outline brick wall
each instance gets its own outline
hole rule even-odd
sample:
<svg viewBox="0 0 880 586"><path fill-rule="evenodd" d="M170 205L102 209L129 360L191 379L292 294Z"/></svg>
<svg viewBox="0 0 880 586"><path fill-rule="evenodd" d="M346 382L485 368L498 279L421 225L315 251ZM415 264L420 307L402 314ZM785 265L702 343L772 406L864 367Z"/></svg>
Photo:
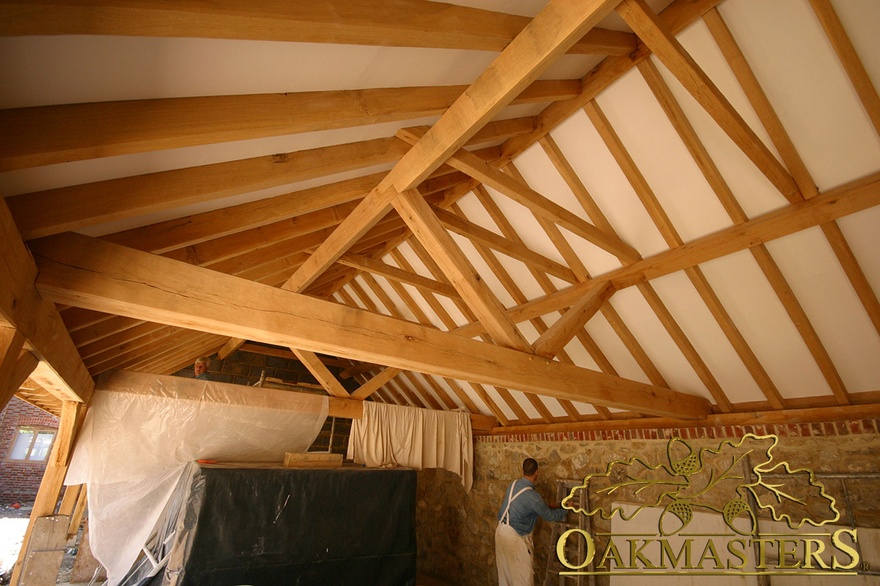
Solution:
<svg viewBox="0 0 880 586"><path fill-rule="evenodd" d="M8 453L11 449L19 426L32 426L58 428L58 418L14 396L7 406L0 414L0 506L18 502L29 502L35 499L46 466L46 462L20 462L7 460Z"/></svg>

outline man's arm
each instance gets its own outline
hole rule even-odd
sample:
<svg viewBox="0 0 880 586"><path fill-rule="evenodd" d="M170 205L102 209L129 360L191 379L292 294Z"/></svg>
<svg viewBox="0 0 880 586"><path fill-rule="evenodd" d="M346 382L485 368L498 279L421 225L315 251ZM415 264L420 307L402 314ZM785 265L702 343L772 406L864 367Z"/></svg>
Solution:
<svg viewBox="0 0 880 586"><path fill-rule="evenodd" d="M567 515L567 510L560 508L550 508L541 496L537 491L528 491L532 493L532 498L529 499L531 505L534 512L544 519L549 522L559 522L564 521Z"/></svg>

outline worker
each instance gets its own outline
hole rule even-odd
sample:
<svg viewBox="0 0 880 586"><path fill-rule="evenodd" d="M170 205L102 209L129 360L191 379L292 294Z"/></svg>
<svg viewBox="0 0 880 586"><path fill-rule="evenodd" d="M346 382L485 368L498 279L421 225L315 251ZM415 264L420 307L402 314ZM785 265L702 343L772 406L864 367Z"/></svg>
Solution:
<svg viewBox="0 0 880 586"><path fill-rule="evenodd" d="M207 357L200 357L195 360L194 367L194 378L200 380L210 380L210 376L208 372L208 366L211 360Z"/></svg>
<svg viewBox="0 0 880 586"><path fill-rule="evenodd" d="M566 518L565 509L549 507L541 496L535 489L535 483L538 473L538 462L532 458L526 458L522 465L522 477L513 481L506 492L498 513L498 523L495 533L496 564L499 586L532 586L534 577L532 534L539 516L549 522L561 522Z"/></svg>

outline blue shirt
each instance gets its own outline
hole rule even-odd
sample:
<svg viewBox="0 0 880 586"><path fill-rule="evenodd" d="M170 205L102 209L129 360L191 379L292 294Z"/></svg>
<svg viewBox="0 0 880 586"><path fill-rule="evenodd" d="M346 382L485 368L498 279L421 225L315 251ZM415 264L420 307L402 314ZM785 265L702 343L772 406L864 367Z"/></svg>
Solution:
<svg viewBox="0 0 880 586"><path fill-rule="evenodd" d="M566 509L550 509L536 490L534 490L534 484L526 478L522 477L512 483L513 488L512 495L516 495L522 488L528 486L532 490L526 490L513 501L508 512L509 516L508 524L516 530L519 534L524 536L530 534L534 529L537 520L539 516L550 522L560 522L565 520L567 513ZM499 521L507 506L508 499L511 495L510 485L505 492L497 517Z"/></svg>

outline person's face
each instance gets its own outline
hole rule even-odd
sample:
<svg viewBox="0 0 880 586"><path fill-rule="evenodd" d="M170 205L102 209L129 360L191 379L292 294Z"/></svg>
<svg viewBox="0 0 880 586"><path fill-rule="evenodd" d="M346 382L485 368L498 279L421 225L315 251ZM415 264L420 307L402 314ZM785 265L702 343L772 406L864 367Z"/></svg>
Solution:
<svg viewBox="0 0 880 586"><path fill-rule="evenodd" d="M206 363L202 362L197 362L194 366L195 375L198 376L206 372L208 367Z"/></svg>

